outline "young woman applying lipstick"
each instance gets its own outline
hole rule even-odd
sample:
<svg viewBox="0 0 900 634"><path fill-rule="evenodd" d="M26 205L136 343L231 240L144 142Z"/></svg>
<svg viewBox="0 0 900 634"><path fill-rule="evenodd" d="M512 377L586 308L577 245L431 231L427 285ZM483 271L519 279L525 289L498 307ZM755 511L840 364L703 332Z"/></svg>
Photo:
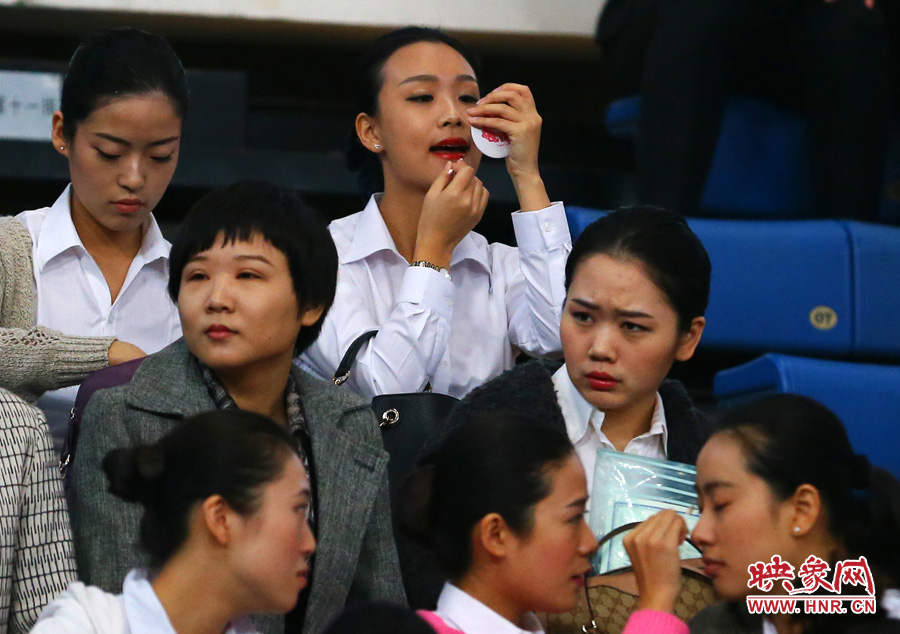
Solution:
<svg viewBox="0 0 900 634"><path fill-rule="evenodd" d="M708 433L708 423L693 406L683 386L665 378L674 362L691 358L705 327L704 313L708 302L711 267L705 248L680 215L657 207L623 208L589 225L577 240L566 265L566 297L560 328L565 361L563 367L544 361L523 364L471 393L466 399L468 412L510 407L539 413L566 429L592 483L597 448L601 447L635 454L693 464Z"/></svg>
<svg viewBox="0 0 900 634"><path fill-rule="evenodd" d="M321 336L300 361L321 378L330 378L353 341L368 331L379 331L359 352L346 384L367 398L386 393L416 392L428 389L458 397L512 366L519 349L538 357L559 351L559 314L562 304L564 263L571 246L563 205L549 201L537 166L541 121L528 87L506 83L481 99L474 60L459 42L438 30L410 27L383 36L362 56L357 73L358 113L347 160L374 194L363 211L330 224L340 258L340 273L335 306L326 319ZM522 209L512 215L518 248L489 243L473 230L487 205L489 194L475 175L482 155L472 143L472 125L500 130L511 139L506 164Z"/></svg>
<svg viewBox="0 0 900 634"><path fill-rule="evenodd" d="M85 39L73 56L62 84L61 109L53 114L52 138L55 149L68 159L71 182L53 206L25 212L0 223L0 384L32 401L39 399L56 441L62 440L78 384L90 372L159 350L181 336L177 312L166 293L169 245L151 213L169 185L177 163L188 92L180 59L162 38L131 28L96 32Z"/></svg>

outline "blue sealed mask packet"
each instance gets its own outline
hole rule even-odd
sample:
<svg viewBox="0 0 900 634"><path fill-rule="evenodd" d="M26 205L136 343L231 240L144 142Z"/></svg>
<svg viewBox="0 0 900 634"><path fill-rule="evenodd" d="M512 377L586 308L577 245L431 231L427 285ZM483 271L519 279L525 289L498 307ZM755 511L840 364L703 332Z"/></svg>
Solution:
<svg viewBox="0 0 900 634"><path fill-rule="evenodd" d="M640 522L665 509L674 510L684 518L690 531L696 524L700 515L696 512L697 496L695 488L696 470L692 465L628 454L601 448L597 453L589 513L589 524L598 540L620 526L633 522ZM622 542L624 533L616 536L598 550L592 561L595 574L606 574L631 564ZM702 556L693 546L685 542L679 549L683 560Z"/></svg>

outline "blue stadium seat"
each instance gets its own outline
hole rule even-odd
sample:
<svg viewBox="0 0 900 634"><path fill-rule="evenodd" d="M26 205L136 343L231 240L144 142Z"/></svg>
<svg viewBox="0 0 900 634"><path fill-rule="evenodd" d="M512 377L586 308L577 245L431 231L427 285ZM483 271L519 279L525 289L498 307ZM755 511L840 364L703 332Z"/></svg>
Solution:
<svg viewBox="0 0 900 634"><path fill-rule="evenodd" d="M733 217L789 218L809 217L813 210L809 171L806 122L801 115L761 99L736 96L730 99L725 111L719 138L700 208L708 213ZM633 96L610 103L605 116L606 129L615 137L637 137L640 112L640 96Z"/></svg>
<svg viewBox="0 0 900 634"><path fill-rule="evenodd" d="M858 355L900 357L900 228L856 222L845 222L852 254L854 318L854 353Z"/></svg>
<svg viewBox="0 0 900 634"><path fill-rule="evenodd" d="M728 407L776 393L795 393L815 399L830 408L845 424L851 441L856 451L867 455L872 462L900 477L900 367L886 366L804 358L777 354L767 354L746 364L720 372L715 377L714 392L721 406Z"/></svg>
<svg viewBox="0 0 900 634"><path fill-rule="evenodd" d="M568 223L573 243L589 224L607 214L608 211L589 208L565 205L565 209Z"/></svg>
<svg viewBox="0 0 900 634"><path fill-rule="evenodd" d="M694 219L687 220L709 252L713 269L707 325L700 348L761 353L772 351L839 357L900 357L900 228L837 220L773 221ZM566 207L572 236L577 237L589 223L607 212L583 207Z"/></svg>
<svg viewBox="0 0 900 634"><path fill-rule="evenodd" d="M840 221L765 221L689 219L689 223L708 250L713 268L709 308L706 314L708 324L700 345L707 348L764 352L777 351L839 356L850 354L853 346L854 320L852 297L853 272L846 230Z"/></svg>

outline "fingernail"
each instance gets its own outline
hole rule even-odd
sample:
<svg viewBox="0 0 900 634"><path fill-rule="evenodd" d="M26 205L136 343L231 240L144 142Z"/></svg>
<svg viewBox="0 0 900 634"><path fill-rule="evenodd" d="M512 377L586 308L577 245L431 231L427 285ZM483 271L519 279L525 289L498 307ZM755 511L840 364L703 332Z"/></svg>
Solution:
<svg viewBox="0 0 900 634"><path fill-rule="evenodd" d="M467 109L467 113L471 114L475 109L474 107Z"/></svg>

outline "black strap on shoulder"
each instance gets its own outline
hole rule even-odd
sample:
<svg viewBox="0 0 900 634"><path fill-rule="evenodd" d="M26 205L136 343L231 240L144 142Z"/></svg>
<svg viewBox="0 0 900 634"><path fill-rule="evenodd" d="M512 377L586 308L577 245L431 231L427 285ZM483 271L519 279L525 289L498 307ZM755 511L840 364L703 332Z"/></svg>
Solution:
<svg viewBox="0 0 900 634"><path fill-rule="evenodd" d="M377 334L378 330L372 330L362 334L353 341L341 361L333 376L333 384L340 386L349 378L351 368L361 347L373 337Z"/></svg>

